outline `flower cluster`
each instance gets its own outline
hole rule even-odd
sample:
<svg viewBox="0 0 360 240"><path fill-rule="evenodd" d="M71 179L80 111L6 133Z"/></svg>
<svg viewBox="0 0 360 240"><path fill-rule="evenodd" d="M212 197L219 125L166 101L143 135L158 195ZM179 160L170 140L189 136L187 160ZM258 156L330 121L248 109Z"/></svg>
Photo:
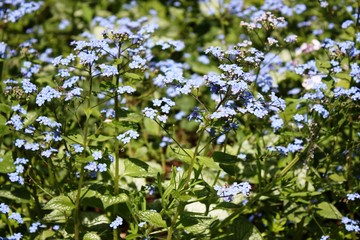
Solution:
<svg viewBox="0 0 360 240"><path fill-rule="evenodd" d="M132 130L128 130L128 131L124 133L117 136L117 139L121 141L124 145L125 144L129 143L131 139L136 139L140 136L139 135L136 131Z"/></svg>
<svg viewBox="0 0 360 240"><path fill-rule="evenodd" d="M222 198L224 201L229 202L233 200L234 196L235 196L240 193L245 196L247 196L250 194L251 186L248 182L244 182L240 183L234 182L232 185L228 186L220 187L222 186L214 186L214 190L216 190L218 196Z"/></svg>
<svg viewBox="0 0 360 240"><path fill-rule="evenodd" d="M29 161L28 159L24 158L17 158L14 162L15 168L16 168L15 172L11 173L8 174L10 182L17 182L23 185L24 183L24 178L19 174L22 174L24 171L24 165L28 163Z"/></svg>
<svg viewBox="0 0 360 240"><path fill-rule="evenodd" d="M164 98L159 99L155 99L151 102L153 102L153 106L158 108L159 110L152 108L147 107L144 109L142 111L145 116L151 119L156 119L165 124L168 118L168 114L170 113L171 107L175 106L175 102L168 98L162 97Z"/></svg>
<svg viewBox="0 0 360 240"><path fill-rule="evenodd" d="M40 8L43 3L41 1L39 2L30 1L22 0L5 0L0 3L0 20L2 20L5 22L16 22L20 19L27 14L29 14L36 11Z"/></svg>
<svg viewBox="0 0 360 240"><path fill-rule="evenodd" d="M112 223L111 221L110 227L114 229L115 229L122 225L123 223L123 219L121 217L117 216L117 217Z"/></svg>
<svg viewBox="0 0 360 240"><path fill-rule="evenodd" d="M351 232L352 231L356 232L360 232L360 228L359 221L353 220L347 217L343 217L341 220L342 223L346 225L345 226L346 230Z"/></svg>
<svg viewBox="0 0 360 240"><path fill-rule="evenodd" d="M276 151L284 155L288 155L288 153L294 153L299 151L305 148L302 146L303 140L297 139L295 137L294 142L295 143L289 143L287 146L287 147L282 146L268 147L268 150L272 152L275 151Z"/></svg>

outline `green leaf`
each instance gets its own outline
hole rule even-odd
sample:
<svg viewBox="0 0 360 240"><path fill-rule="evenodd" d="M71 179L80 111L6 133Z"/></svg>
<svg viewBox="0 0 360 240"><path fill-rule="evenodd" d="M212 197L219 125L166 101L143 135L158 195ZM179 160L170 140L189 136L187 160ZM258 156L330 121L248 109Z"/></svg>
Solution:
<svg viewBox="0 0 360 240"><path fill-rule="evenodd" d="M213 223L214 219L209 217L201 216L197 213L189 212L183 212L180 217L180 223L184 229L186 231L195 235L196 236L209 234L211 228L210 227L211 223Z"/></svg>
<svg viewBox="0 0 360 240"><path fill-rule="evenodd" d="M71 211L66 211L56 210L56 209L54 210L48 214L45 215L43 219L46 222L51 222L64 223L68 221L68 219L71 215Z"/></svg>
<svg viewBox="0 0 360 240"><path fill-rule="evenodd" d="M261 240L263 239L258 229L246 219L242 217L238 217L240 218L235 219L228 230L227 230L225 234L217 238L212 238L215 240L215 239L220 240L218 239L225 240L239 239L250 240Z"/></svg>
<svg viewBox="0 0 360 240"><path fill-rule="evenodd" d="M215 162L217 162L225 164L232 164L237 163L239 162L239 158L238 160L237 156L232 155L222 152L214 152L212 156L213 160L214 158Z"/></svg>
<svg viewBox="0 0 360 240"><path fill-rule="evenodd" d="M344 178L345 177L338 174L334 173L335 174L331 174L329 177L330 179L339 183L342 183L346 181L346 179Z"/></svg>
<svg viewBox="0 0 360 240"><path fill-rule="evenodd" d="M160 134L160 128L156 122L155 121L148 118L144 118L144 125L146 133L150 135L159 136Z"/></svg>
<svg viewBox="0 0 360 240"><path fill-rule="evenodd" d="M109 220L105 215L100 213L94 212L82 212L81 215L81 224L89 228L94 226L103 224L108 225L110 221Z"/></svg>
<svg viewBox="0 0 360 240"><path fill-rule="evenodd" d="M214 162L213 158L208 157L204 156L197 156L197 158L199 161L199 162L212 169L213 170L221 170L221 169L217 163L215 162Z"/></svg>
<svg viewBox="0 0 360 240"><path fill-rule="evenodd" d="M9 151L2 157L2 161L0 163L0 173L10 173L15 171L16 169L14 164L13 163L12 153Z"/></svg>
<svg viewBox="0 0 360 240"><path fill-rule="evenodd" d="M90 23L92 21L93 17L93 10L90 6L86 4L82 4L81 6L83 18L85 19L87 23Z"/></svg>
<svg viewBox="0 0 360 240"><path fill-rule="evenodd" d="M114 61L115 65L118 65L122 63L122 58L116 58Z"/></svg>
<svg viewBox="0 0 360 240"><path fill-rule="evenodd" d="M72 202L69 197L62 195L63 196L58 196L53 198L47 203L45 204L44 209L47 210L52 210L67 211L71 210L74 208L74 204Z"/></svg>
<svg viewBox="0 0 360 240"><path fill-rule="evenodd" d="M317 192L295 192L290 194L289 196L292 197L307 197L321 195L322 193L323 192L319 192L315 191Z"/></svg>
<svg viewBox="0 0 360 240"><path fill-rule="evenodd" d="M327 202L322 202L315 206L319 209L315 212L321 216L327 219L340 219L343 217L341 213L339 211L334 205Z"/></svg>
<svg viewBox="0 0 360 240"><path fill-rule="evenodd" d="M137 80L141 80L142 77L139 75L134 73L130 73L128 72L124 74L124 77L130 79Z"/></svg>
<svg viewBox="0 0 360 240"><path fill-rule="evenodd" d="M88 232L83 236L83 240L101 240L100 236L95 232Z"/></svg>
<svg viewBox="0 0 360 240"><path fill-rule="evenodd" d="M92 113L92 108L86 108L84 111L85 114L87 119L89 119Z"/></svg>
<svg viewBox="0 0 360 240"><path fill-rule="evenodd" d="M168 148L172 150L169 150L169 156L180 160L181 161L186 163L189 164L191 163L191 158L194 154L193 150L181 148L176 145L173 145ZM196 168L199 166L193 166Z"/></svg>
<svg viewBox="0 0 360 240"><path fill-rule="evenodd" d="M118 121L121 122L125 121L128 122L132 122L137 123L141 122L144 117L142 117L144 116L136 113L131 113L129 114L125 117L120 117Z"/></svg>
<svg viewBox="0 0 360 240"><path fill-rule="evenodd" d="M124 175L127 176L131 176L136 178L149 177L156 177L158 172L157 170L151 167L146 163L145 162L138 159L132 158L128 158L130 159L125 159L125 170Z"/></svg>
<svg viewBox="0 0 360 240"><path fill-rule="evenodd" d="M108 139L112 139L115 137L100 135L95 136L97 135L92 135L87 138L90 140L95 140L97 142L102 142L110 140Z"/></svg>
<svg viewBox="0 0 360 240"><path fill-rule="evenodd" d="M74 143L82 145L84 141L82 135L78 134L77 135L73 135L69 136L61 135L61 137L65 139L68 144L74 144Z"/></svg>
<svg viewBox="0 0 360 240"><path fill-rule="evenodd" d="M10 112L12 111L10 106L6 104L1 103L0 106L0 112L2 112L6 114L12 113Z"/></svg>
<svg viewBox="0 0 360 240"><path fill-rule="evenodd" d="M53 230L43 230L41 233L41 235L39 239L48 239L56 234L55 233ZM52 237L51 239L53 239Z"/></svg>
<svg viewBox="0 0 360 240"><path fill-rule="evenodd" d="M6 125L6 121L7 121L5 117L1 115L0 116L0 136L6 135L9 131L9 127Z"/></svg>
<svg viewBox="0 0 360 240"><path fill-rule="evenodd" d="M14 201L20 203L27 203L31 202L30 199L31 198L27 196L28 193L29 192L21 190L23 191L20 193L16 192L13 193L9 190L0 190L0 198L6 198ZM20 195L21 193L24 194L25 195Z"/></svg>
<svg viewBox="0 0 360 240"><path fill-rule="evenodd" d="M115 204L122 203L128 201L129 198L128 197L125 193L122 193L117 196L105 195L103 195L99 193L99 197L103 204L104 208L105 209L110 206L114 205Z"/></svg>
<svg viewBox="0 0 360 240"><path fill-rule="evenodd" d="M139 217L142 221L146 221L147 222L151 225L153 225L159 227L166 227L166 223L162 218L160 214L155 211L143 211L139 212Z"/></svg>

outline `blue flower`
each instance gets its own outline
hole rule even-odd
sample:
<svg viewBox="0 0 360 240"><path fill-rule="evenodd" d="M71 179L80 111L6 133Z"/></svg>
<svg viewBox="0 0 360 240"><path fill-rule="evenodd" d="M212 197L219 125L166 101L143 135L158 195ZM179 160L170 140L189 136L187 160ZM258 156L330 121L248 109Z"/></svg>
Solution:
<svg viewBox="0 0 360 240"><path fill-rule="evenodd" d="M117 227L123 224L123 219L121 217L117 216L117 217L112 223L111 221L110 227L114 229L119 228Z"/></svg>
<svg viewBox="0 0 360 240"><path fill-rule="evenodd" d="M345 29L354 24L354 21L352 20L348 20L344 21L341 25L341 28L344 29Z"/></svg>
<svg viewBox="0 0 360 240"><path fill-rule="evenodd" d="M145 68L146 60L137 55L133 56L132 60L134 61L130 62L129 67L132 69L138 68L139 69Z"/></svg>
<svg viewBox="0 0 360 240"><path fill-rule="evenodd" d="M13 235L8 237L7 240L21 240L23 236L21 233L14 233Z"/></svg>
<svg viewBox="0 0 360 240"><path fill-rule="evenodd" d="M1 203L0 206L0 212L6 214L10 212L10 210L9 206L3 203Z"/></svg>
<svg viewBox="0 0 360 240"><path fill-rule="evenodd" d="M96 61L97 61L99 57L93 52L85 53L87 52L80 52L78 55L81 64L92 64Z"/></svg>
<svg viewBox="0 0 360 240"><path fill-rule="evenodd" d="M354 201L356 199L360 199L360 194L358 193L350 193L352 194L347 194L347 199L351 201Z"/></svg>
<svg viewBox="0 0 360 240"><path fill-rule="evenodd" d="M60 128L62 126L61 123L56 122L45 116L39 116L36 120L36 121L45 126L47 126L53 128Z"/></svg>
<svg viewBox="0 0 360 240"><path fill-rule="evenodd" d="M58 152L58 150L53 148L50 148L50 149L43 151L42 150L41 156L46 156L44 157L49 158L52 154L53 153Z"/></svg>
<svg viewBox="0 0 360 240"><path fill-rule="evenodd" d="M206 64L206 65L210 63L210 61L208 57L204 55L202 55L198 57L198 61L201 63Z"/></svg>
<svg viewBox="0 0 360 240"><path fill-rule="evenodd" d="M102 157L102 151L98 150L96 152L95 150L92 154L92 155L95 161L96 160L103 158Z"/></svg>
<svg viewBox="0 0 360 240"><path fill-rule="evenodd" d="M124 133L117 136L117 139L121 141L122 141L123 144L125 144L129 143L131 139L136 139L140 136L139 135L136 131L132 130L128 130L128 131Z"/></svg>
<svg viewBox="0 0 360 240"><path fill-rule="evenodd" d="M35 86L34 84L30 82L30 79L26 78L22 80L22 87L25 93L29 94L30 93L36 92L37 90L36 84Z"/></svg>
<svg viewBox="0 0 360 240"><path fill-rule="evenodd" d="M23 123L22 119L19 115L15 114L17 115L13 115L10 120L6 122L6 125L10 125L9 124L13 126L14 127L16 131L22 130L23 128Z"/></svg>
<svg viewBox="0 0 360 240"><path fill-rule="evenodd" d="M117 91L119 94L129 93L130 94L136 91L133 87L129 86L122 86L118 88Z"/></svg>
<svg viewBox="0 0 360 240"><path fill-rule="evenodd" d="M153 119L155 118L157 114L157 110L147 107L146 108L142 110L142 111L146 117L151 118L149 119Z"/></svg>
<svg viewBox="0 0 360 240"><path fill-rule="evenodd" d="M286 43L293 43L297 41L297 36L295 35L291 35L287 36L284 40Z"/></svg>
<svg viewBox="0 0 360 240"><path fill-rule="evenodd" d="M107 165L104 163L99 163L97 167L99 172L106 172L107 170Z"/></svg>
<svg viewBox="0 0 360 240"><path fill-rule="evenodd" d="M102 72L102 74L101 75L106 77L110 77L118 74L118 71L116 67L114 66L104 64L100 64L99 67L101 68Z"/></svg>
<svg viewBox="0 0 360 240"><path fill-rule="evenodd" d="M315 110L317 113L321 114L323 118L327 118L329 116L329 112L320 104L315 104L311 109L311 110Z"/></svg>
<svg viewBox="0 0 360 240"><path fill-rule="evenodd" d="M360 232L359 221L353 220L347 217L343 217L341 220L342 223L346 225L345 226L346 230L351 232L352 231L356 232Z"/></svg>
<svg viewBox="0 0 360 240"><path fill-rule="evenodd" d="M54 89L49 86L46 86L46 87L42 89L40 93L37 95L36 99L36 103L38 106L42 106L46 101L50 102L53 98L59 98L61 97L61 93L58 91Z"/></svg>
<svg viewBox="0 0 360 240"><path fill-rule="evenodd" d="M9 215L9 219L12 219L16 221L20 224L23 224L24 222L20 214L15 212L13 213L11 213L10 217Z"/></svg>
<svg viewBox="0 0 360 240"><path fill-rule="evenodd" d="M83 146L82 146L79 144L72 144L72 146L73 146L76 153L80 153L84 150Z"/></svg>
<svg viewBox="0 0 360 240"><path fill-rule="evenodd" d="M283 127L284 122L283 121L279 116L278 114L276 115L274 115L270 117L271 125L271 126L274 130L275 133L278 129L279 129Z"/></svg>
<svg viewBox="0 0 360 240"><path fill-rule="evenodd" d="M59 24L58 28L60 29L58 30L63 30L67 28L70 24L70 21L66 19L62 19L60 23Z"/></svg>
<svg viewBox="0 0 360 240"><path fill-rule="evenodd" d="M234 182L232 185L223 187L215 185L214 188L217 192L217 195L223 199L224 201L228 202L232 201L233 197L240 193L245 196L248 196L250 192L251 188L251 186L248 182L244 182L240 183Z"/></svg>
<svg viewBox="0 0 360 240"><path fill-rule="evenodd" d="M29 227L29 231L30 233L34 233L38 230L38 226L39 227L45 228L46 226L42 224L38 221L36 222L31 224L31 226Z"/></svg>
<svg viewBox="0 0 360 240"><path fill-rule="evenodd" d="M91 162L90 162L83 168L90 171L97 171L97 163L93 161Z"/></svg>

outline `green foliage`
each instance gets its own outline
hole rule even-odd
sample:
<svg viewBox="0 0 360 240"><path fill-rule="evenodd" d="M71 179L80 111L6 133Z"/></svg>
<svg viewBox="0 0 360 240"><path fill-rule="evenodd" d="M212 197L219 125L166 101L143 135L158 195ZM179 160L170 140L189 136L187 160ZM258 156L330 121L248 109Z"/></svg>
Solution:
<svg viewBox="0 0 360 240"><path fill-rule="evenodd" d="M347 228L360 225L359 205L360 195L350 196L360 191L360 122L359 91L360 75L360 41L359 2L350 0L308 1L232 1L228 0L184 1L96 1L44 0L38 9L24 11L25 15L12 22L5 13L25 6L25 0L20 5L10 1L0 4L0 98L0 205L0 238L16 239L15 234L22 233L24 239L169 239L326 239L358 239L359 231ZM43 90L48 87L59 94L39 100ZM37 88L27 92L26 80ZM297 35L297 41L288 41L287 36ZM348 27L342 26L346 20L354 21ZM21 215L23 222L16 219L15 212ZM146 108L152 108L154 116L148 113ZM71 77L79 78L70 84ZM354 223L346 223L347 217Z"/></svg>

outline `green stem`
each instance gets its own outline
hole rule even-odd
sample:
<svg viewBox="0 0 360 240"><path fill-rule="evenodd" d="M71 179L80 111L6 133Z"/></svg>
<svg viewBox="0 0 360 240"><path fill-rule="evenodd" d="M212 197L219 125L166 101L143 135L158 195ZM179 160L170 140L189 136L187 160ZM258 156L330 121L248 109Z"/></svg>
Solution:
<svg viewBox="0 0 360 240"><path fill-rule="evenodd" d="M199 136L198 142L195 149L193 156L191 157L191 161L189 167L187 171L187 175L182 188L184 190L188 189L191 176L196 160L196 158L198 154L200 143L206 128L207 127L203 127ZM173 237L172 236L177 219L182 211L184 210L185 204L180 202L175 213L168 231L167 240L169 240Z"/></svg>
<svg viewBox="0 0 360 240"><path fill-rule="evenodd" d="M119 142L115 138L115 164L114 185L114 193L116 197L119 193L119 176L120 158L119 154L120 148ZM115 118L115 119L118 123L120 116L120 109L119 94L117 91L118 87L119 89L120 79L120 75L116 75L118 76L115 76L115 84L116 86L114 98ZM118 230L116 227L113 232L113 238L114 240L118 240ZM123 44L119 43L117 58L120 59L121 55L121 49L122 45ZM114 218L118 210L118 206L117 203L114 207L114 213L113 211ZM121 65L119 64L118 63L117 68L117 69L120 74L121 69ZM115 134L116 136L120 133L117 127L115 129ZM129 207L130 212L133 211Z"/></svg>
<svg viewBox="0 0 360 240"><path fill-rule="evenodd" d="M260 192L250 199L249 200L247 204L239 208L233 213L225 219L220 223L217 229L219 229L226 226L230 222L234 219L238 217L245 209L249 207L260 199L260 197L269 192L272 192L273 187L275 186L277 181L286 175L289 170L301 159L307 155L309 154L309 152L313 147L315 142L312 138L305 148L301 153L296 155L294 159L282 170L277 174L275 176L272 181L263 188ZM317 134L314 135L317 136Z"/></svg>
<svg viewBox="0 0 360 240"><path fill-rule="evenodd" d="M74 235L75 240L79 240L81 220L80 217L80 210L81 190L83 185L84 179L85 170L84 169L84 164L81 164L80 178L78 183L78 187L75 201L74 220L75 224L74 225L74 231L75 237ZM86 156L86 151L88 143L86 142L88 142L89 122L90 116L85 116L87 117L85 123L83 134L83 145L84 149L83 154L83 158L87 157ZM91 67L90 65L89 74L90 77L89 82L89 90L87 98L87 109L90 109L91 105L92 86L93 82Z"/></svg>

